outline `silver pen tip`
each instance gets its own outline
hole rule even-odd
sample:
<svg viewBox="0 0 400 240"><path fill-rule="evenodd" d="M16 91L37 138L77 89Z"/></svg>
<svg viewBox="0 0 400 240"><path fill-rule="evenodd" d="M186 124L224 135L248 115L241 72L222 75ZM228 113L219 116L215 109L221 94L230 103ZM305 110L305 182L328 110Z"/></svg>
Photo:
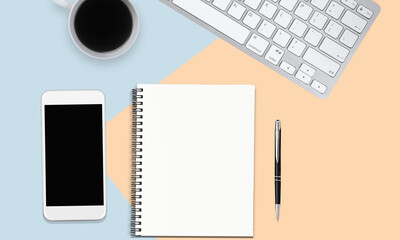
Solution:
<svg viewBox="0 0 400 240"><path fill-rule="evenodd" d="M281 121L280 120L276 120L275 125L276 130L280 130L281 128Z"/></svg>
<svg viewBox="0 0 400 240"><path fill-rule="evenodd" d="M276 204L276 217L279 222L280 208L280 204Z"/></svg>

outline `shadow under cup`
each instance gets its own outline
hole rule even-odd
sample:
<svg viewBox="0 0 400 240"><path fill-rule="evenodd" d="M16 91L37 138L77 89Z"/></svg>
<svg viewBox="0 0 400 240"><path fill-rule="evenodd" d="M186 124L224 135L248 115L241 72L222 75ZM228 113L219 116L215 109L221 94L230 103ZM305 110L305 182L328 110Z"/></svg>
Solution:
<svg viewBox="0 0 400 240"><path fill-rule="evenodd" d="M76 8L74 15L70 19L70 23L71 35L75 42L82 51L91 56L99 58L111 58L119 56L128 50L132 45L136 37L138 29L138 21L135 9L129 0L84 0Z"/></svg>

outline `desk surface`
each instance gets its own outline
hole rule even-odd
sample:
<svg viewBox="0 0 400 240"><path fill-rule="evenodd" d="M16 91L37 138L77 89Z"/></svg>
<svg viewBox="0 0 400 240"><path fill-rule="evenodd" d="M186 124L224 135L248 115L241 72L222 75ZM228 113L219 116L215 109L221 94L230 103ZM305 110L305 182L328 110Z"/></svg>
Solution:
<svg viewBox="0 0 400 240"><path fill-rule="evenodd" d="M23 7L18 1L8 1L0 10L2 36L0 105L2 110L1 123L0 179L2 192L0 222L2 226L0 237L16 238L39 237L43 239L125 239L129 239L129 196L130 122L130 89L140 83L252 84L256 85L255 233L254 239L399 239L400 211L400 125L400 86L398 69L400 49L400 29L396 25L400 3L390 0L376 0L382 7L381 14L327 100L318 99L246 55L166 7L156 0L143 1L133 0L141 18L141 31L137 42L131 51L122 57L109 61L99 61L87 57L77 50L68 36L67 12L48 1L27 1ZM42 216L41 161L40 96L47 89L100 89L106 94L107 104L108 217L100 223L47 223ZM281 218L278 225L275 219L273 186L273 126L276 118L283 120L283 184Z"/></svg>

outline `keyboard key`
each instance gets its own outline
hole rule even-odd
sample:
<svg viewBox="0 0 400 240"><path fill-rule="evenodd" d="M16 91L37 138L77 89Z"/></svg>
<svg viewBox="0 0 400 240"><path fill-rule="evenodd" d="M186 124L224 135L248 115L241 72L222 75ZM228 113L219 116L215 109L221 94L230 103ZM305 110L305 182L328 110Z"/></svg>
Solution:
<svg viewBox="0 0 400 240"><path fill-rule="evenodd" d="M287 28L289 24L292 19L292 16L284 11L282 10L280 10L277 15L275 19L276 24L277 23L284 28Z"/></svg>
<svg viewBox="0 0 400 240"><path fill-rule="evenodd" d="M329 1L330 0L312 0L311 3L313 5L319 9L322 10L324 9Z"/></svg>
<svg viewBox="0 0 400 240"><path fill-rule="evenodd" d="M272 64L277 65L283 56L284 55L284 51L280 49L274 45L273 44L267 53L265 57L265 59L272 63Z"/></svg>
<svg viewBox="0 0 400 240"><path fill-rule="evenodd" d="M261 0L245 0L244 3L250 7L254 9L257 9L261 2Z"/></svg>
<svg viewBox="0 0 400 240"><path fill-rule="evenodd" d="M339 18L343 12L344 11L344 7L337 3L338 2L332 1L327 10L327 14L336 19L340 19Z"/></svg>
<svg viewBox="0 0 400 240"><path fill-rule="evenodd" d="M275 35L273 39L273 41L282 47L286 47L291 37L290 34L289 34L284 31L280 29L279 29Z"/></svg>
<svg viewBox="0 0 400 240"><path fill-rule="evenodd" d="M311 67L310 66L306 64L302 64L300 68L300 72L301 71L307 74L308 76L313 77L314 77L314 76L316 72L316 70Z"/></svg>
<svg viewBox="0 0 400 240"><path fill-rule="evenodd" d="M336 39L340 34L343 29L343 27L335 22L334 21L330 21L328 25L325 30L326 33L332 37Z"/></svg>
<svg viewBox="0 0 400 240"><path fill-rule="evenodd" d="M328 38L325 38L322 43L320 47L320 50L324 52L338 61L343 63L346 59L349 53L349 50L348 50L335 42Z"/></svg>
<svg viewBox="0 0 400 240"><path fill-rule="evenodd" d="M228 14L239 20L240 19L241 19L246 9L245 7L240 4L236 2L234 2L230 8L228 12Z"/></svg>
<svg viewBox="0 0 400 240"><path fill-rule="evenodd" d="M292 11L294 8L298 0L281 0L280 3L281 6L285 8L289 11Z"/></svg>
<svg viewBox="0 0 400 240"><path fill-rule="evenodd" d="M341 20L341 22L355 31L361 34L367 24L367 21L363 19L355 14L348 10L345 14Z"/></svg>
<svg viewBox="0 0 400 240"><path fill-rule="evenodd" d="M306 4L302 2L301 2L297 8L295 12L296 15L302 19L306 21L310 16L313 10L311 7Z"/></svg>
<svg viewBox="0 0 400 240"><path fill-rule="evenodd" d="M321 39L322 39L323 35L316 30L312 28L310 28L304 39L309 43L314 46L317 46Z"/></svg>
<svg viewBox="0 0 400 240"><path fill-rule="evenodd" d="M288 63L284 61L283 60L280 66L281 69L288 73L292 75L295 71L295 67Z"/></svg>
<svg viewBox="0 0 400 240"><path fill-rule="evenodd" d="M216 6L222 10L225 11L231 0L214 0L213 3Z"/></svg>
<svg viewBox="0 0 400 240"><path fill-rule="evenodd" d="M337 73L341 66L321 53L309 47L303 57L304 60L319 69L327 74L332 77L334 77Z"/></svg>
<svg viewBox="0 0 400 240"><path fill-rule="evenodd" d="M207 4L200 0L189 0L191 1L183 0L173 0L174 4L208 24L225 35L231 38L241 44L243 44L251 32L246 28L227 16L221 13Z"/></svg>
<svg viewBox="0 0 400 240"><path fill-rule="evenodd" d="M312 78L306 74L301 71L298 71L296 75L296 78L300 80L306 84L309 84L311 82Z"/></svg>
<svg viewBox="0 0 400 240"><path fill-rule="evenodd" d="M319 29L322 29L326 22L327 22L328 18L324 15L316 11L313 15L310 21L311 24Z"/></svg>
<svg viewBox="0 0 400 240"><path fill-rule="evenodd" d="M354 0L341 0L342 3L346 5L352 9L353 9L357 6L357 2Z"/></svg>
<svg viewBox="0 0 400 240"><path fill-rule="evenodd" d="M272 24L268 21L264 20L260 26L258 30L258 32L265 36L265 37L270 38L275 30L276 28L276 26Z"/></svg>
<svg viewBox="0 0 400 240"><path fill-rule="evenodd" d="M311 85L312 89L313 88L322 94L324 94L326 92L327 88L326 86L316 80L315 79Z"/></svg>
<svg viewBox="0 0 400 240"><path fill-rule="evenodd" d="M277 7L268 1L265 1L262 5L259 12L266 17L270 19L272 19L272 18L277 10Z"/></svg>
<svg viewBox="0 0 400 240"><path fill-rule="evenodd" d="M290 28L289 27L289 31L293 33L299 37L302 37L304 34L307 28L307 25L297 19L295 19L292 24Z"/></svg>
<svg viewBox="0 0 400 240"><path fill-rule="evenodd" d="M260 56L263 55L266 49L269 44L269 42L265 40L261 37L256 34L253 34L246 46L246 47Z"/></svg>
<svg viewBox="0 0 400 240"><path fill-rule="evenodd" d="M250 28L255 29L261 19L261 17L254 13L255 12L249 11L246 15L243 21L243 23L250 27Z"/></svg>
<svg viewBox="0 0 400 240"><path fill-rule="evenodd" d="M357 12L364 16L365 17L369 19L372 17L373 13L371 10L362 5L360 5L357 10Z"/></svg>
<svg viewBox="0 0 400 240"><path fill-rule="evenodd" d="M348 30L345 30L345 31L340 39L340 42L344 44L350 48L352 48L358 39L358 37L357 35L353 33Z"/></svg>
<svg viewBox="0 0 400 240"><path fill-rule="evenodd" d="M297 56L301 56L301 55L306 47L306 44L297 39L294 38L291 43L289 47L288 46L288 50L292 53Z"/></svg>

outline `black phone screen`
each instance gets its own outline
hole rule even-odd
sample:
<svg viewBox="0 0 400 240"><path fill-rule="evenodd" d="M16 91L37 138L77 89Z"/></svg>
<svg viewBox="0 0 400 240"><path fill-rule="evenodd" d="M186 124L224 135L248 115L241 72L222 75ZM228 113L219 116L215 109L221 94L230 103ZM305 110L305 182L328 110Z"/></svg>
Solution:
<svg viewBox="0 0 400 240"><path fill-rule="evenodd" d="M91 104L89 105L45 105L44 111L45 119L45 162L46 206L95 206L104 205L103 152L102 104Z"/></svg>

